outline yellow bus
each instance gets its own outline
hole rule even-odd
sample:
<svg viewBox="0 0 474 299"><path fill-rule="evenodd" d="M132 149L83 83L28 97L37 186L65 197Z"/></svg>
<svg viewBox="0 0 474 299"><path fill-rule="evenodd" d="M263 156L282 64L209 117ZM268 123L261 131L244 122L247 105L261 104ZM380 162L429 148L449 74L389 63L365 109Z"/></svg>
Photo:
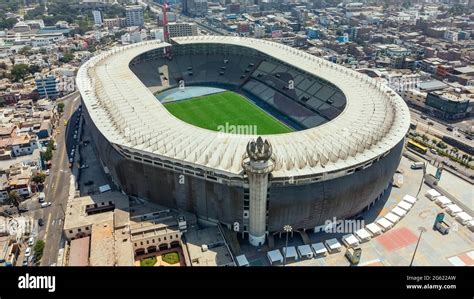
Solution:
<svg viewBox="0 0 474 299"><path fill-rule="evenodd" d="M410 140L409 139L406 145L408 149L409 148L422 154L426 154L428 149L428 148L414 141Z"/></svg>

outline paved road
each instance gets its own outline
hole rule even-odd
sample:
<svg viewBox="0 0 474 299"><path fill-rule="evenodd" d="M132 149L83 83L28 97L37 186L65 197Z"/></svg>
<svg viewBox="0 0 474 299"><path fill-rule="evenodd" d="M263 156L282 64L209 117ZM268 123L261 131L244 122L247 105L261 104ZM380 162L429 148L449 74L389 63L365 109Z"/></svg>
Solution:
<svg viewBox="0 0 474 299"><path fill-rule="evenodd" d="M62 230L64 219L64 211L66 207L69 191L71 173L68 164L68 149L72 146L66 143L71 141L74 128L66 129L63 122L68 119L68 125L75 123L75 119L71 117L80 104L80 99L76 92L64 98L64 102L65 106L63 115L59 121L58 132L56 136L57 150L53 151L52 167L50 170L50 175L46 181L44 191L46 195L46 200L53 204L49 207L41 209L37 201L30 203L30 209L33 213L37 234L36 240L41 239L45 241L45 248L41 262L42 267L56 263L62 235ZM44 221L44 226L38 228L37 221L41 217ZM77 113L73 116L77 117Z"/></svg>
<svg viewBox="0 0 474 299"><path fill-rule="evenodd" d="M410 109L411 119L413 123L417 124L417 128L421 130L441 137L444 136L448 136L458 140L471 146L474 146L474 141L466 138L466 134L460 131L457 132L457 133L447 130L448 124L441 123L438 120L432 119L429 115L426 120L421 118L421 114L418 110ZM432 125L429 125L428 122L432 123ZM449 125L455 127L457 125Z"/></svg>

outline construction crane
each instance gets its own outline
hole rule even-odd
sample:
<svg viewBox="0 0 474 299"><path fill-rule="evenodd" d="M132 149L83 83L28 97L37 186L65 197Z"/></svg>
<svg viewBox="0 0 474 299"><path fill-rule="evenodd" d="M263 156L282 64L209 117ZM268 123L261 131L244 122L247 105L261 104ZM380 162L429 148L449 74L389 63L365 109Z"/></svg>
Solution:
<svg viewBox="0 0 474 299"><path fill-rule="evenodd" d="M167 13L168 5L166 0L164 0L163 7L163 26L164 38L164 42L169 43L169 39L168 20ZM165 55L170 61L172 58L172 50L171 46L165 48Z"/></svg>

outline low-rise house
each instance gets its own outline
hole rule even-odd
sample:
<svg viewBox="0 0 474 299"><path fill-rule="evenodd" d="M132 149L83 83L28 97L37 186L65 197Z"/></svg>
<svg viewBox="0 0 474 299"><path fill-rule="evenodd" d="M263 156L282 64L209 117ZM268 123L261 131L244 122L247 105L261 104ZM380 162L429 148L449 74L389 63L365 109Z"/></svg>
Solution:
<svg viewBox="0 0 474 299"><path fill-rule="evenodd" d="M26 134L24 135L16 136L13 141L12 146L12 148L14 156L28 155L33 153L34 150L38 148L38 142L37 137L30 137L30 136Z"/></svg>

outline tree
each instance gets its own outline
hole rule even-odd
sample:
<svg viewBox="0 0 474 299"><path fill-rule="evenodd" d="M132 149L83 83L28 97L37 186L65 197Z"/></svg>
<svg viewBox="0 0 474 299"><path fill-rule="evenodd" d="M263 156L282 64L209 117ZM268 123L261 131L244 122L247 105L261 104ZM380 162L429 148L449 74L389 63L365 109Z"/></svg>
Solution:
<svg viewBox="0 0 474 299"><path fill-rule="evenodd" d="M42 240L38 240L35 244L33 248L34 254L34 259L37 263L38 262L41 260L43 253L45 245L45 242Z"/></svg>
<svg viewBox="0 0 474 299"><path fill-rule="evenodd" d="M28 65L24 64L17 64L15 65L14 65L11 71L11 75L13 76L13 80L15 81L19 81L25 78L29 73L29 69Z"/></svg>
<svg viewBox="0 0 474 299"><path fill-rule="evenodd" d="M67 53L63 55L64 56L59 59L60 62L67 63L73 60L74 59L74 55L70 53Z"/></svg>
<svg viewBox="0 0 474 299"><path fill-rule="evenodd" d="M34 182L39 185L41 185L45 182L46 178L46 174L45 174L41 172L38 173L32 178L33 182Z"/></svg>
<svg viewBox="0 0 474 299"><path fill-rule="evenodd" d="M50 161L52 158L52 151L49 147L44 153L41 153L42 155L43 160L46 161Z"/></svg>
<svg viewBox="0 0 474 299"><path fill-rule="evenodd" d="M22 48L18 51L18 54L22 55L29 56L32 54L32 50L31 46L26 46Z"/></svg>
<svg viewBox="0 0 474 299"><path fill-rule="evenodd" d="M37 65L30 65L28 70L30 74L34 74L41 71L41 68Z"/></svg>
<svg viewBox="0 0 474 299"><path fill-rule="evenodd" d="M9 192L7 197L6 199L6 203L10 205L14 205L17 209L19 213L20 214L21 214L20 207L19 208L22 199L18 192L14 190L13 190Z"/></svg>
<svg viewBox="0 0 474 299"><path fill-rule="evenodd" d="M65 104L63 102L59 102L57 105L58 110L59 112L63 112Z"/></svg>
<svg viewBox="0 0 474 299"><path fill-rule="evenodd" d="M8 29L12 29L15 24L17 23L17 19L15 18L9 18L5 19L0 19L0 30L1 28Z"/></svg>

